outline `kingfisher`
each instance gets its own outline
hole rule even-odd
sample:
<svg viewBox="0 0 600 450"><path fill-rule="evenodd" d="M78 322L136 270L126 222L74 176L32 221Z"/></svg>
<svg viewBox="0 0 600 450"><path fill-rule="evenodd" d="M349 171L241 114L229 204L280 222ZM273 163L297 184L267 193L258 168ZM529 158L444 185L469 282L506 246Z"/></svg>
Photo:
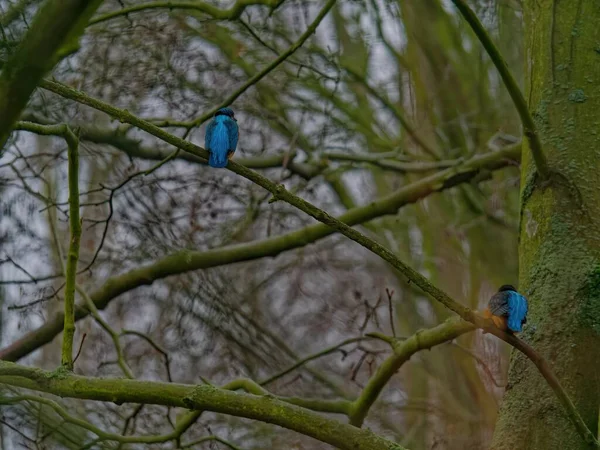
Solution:
<svg viewBox="0 0 600 450"><path fill-rule="evenodd" d="M228 161L233 155L236 149L239 135L237 120L235 119L233 110L229 108L221 108L215 113L214 117L208 125L206 129L205 140L205 148L210 154L208 163L211 167L222 168L226 166Z"/></svg>
<svg viewBox="0 0 600 450"><path fill-rule="evenodd" d="M522 295L511 285L502 285L497 292L490 299L488 303L488 307L484 312L484 317L491 318L497 327L512 334L513 333L522 331L522 325L527 321L526 317L528 310L528 300Z"/></svg>

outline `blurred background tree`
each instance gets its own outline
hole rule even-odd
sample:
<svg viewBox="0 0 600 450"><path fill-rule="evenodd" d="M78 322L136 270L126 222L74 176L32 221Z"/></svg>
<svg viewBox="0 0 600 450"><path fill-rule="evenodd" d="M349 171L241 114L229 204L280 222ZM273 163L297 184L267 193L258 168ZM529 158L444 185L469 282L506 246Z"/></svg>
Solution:
<svg viewBox="0 0 600 450"><path fill-rule="evenodd" d="M173 268L100 301L100 309L77 323L75 373L95 377L128 377L196 384L209 380L219 386L240 376L263 381L306 356L371 331L406 336L441 323L452 315L379 259L343 236L296 232L315 221L230 171L211 169L191 154L178 151L128 124L41 88L31 98L0 157L0 268L3 358L51 370L59 362L64 288L61 259L69 245L67 163L67 144L58 136L44 136L33 125L68 124L79 137L82 234L78 282L86 292L99 293L110 277L163 261ZM86 28L78 50L61 59L51 72L53 79L152 122L172 134L202 145L205 115L230 99L241 129L235 159L334 215L367 206L453 166L521 142L521 125L510 98L485 50L454 8L447 1L338 0L318 24L315 20L327 7L325 1L138 2L105 0ZM486 170L448 190L445 185L356 223L366 233L471 309L481 309L501 283L518 284L519 151L504 159L502 170ZM509 347L495 338L476 331L415 356L388 384L366 418L365 427L410 449L482 449L490 446L507 377ZM2 406L2 448L264 448L329 448L327 444L258 422L205 412L182 436L160 442L121 443L98 436L62 417L50 405L25 399ZM354 341L267 384L266 388L280 396L354 400L390 352L382 342ZM61 399L61 408L109 433L125 436L169 435L182 412L176 408ZM523 85L523 15L521 1L480 0L469 3L500 49L519 84ZM41 2L34 0L0 0L0 59L7 60L26 32ZM247 83L297 43L303 44L257 83ZM191 250L202 255L182 268L175 264ZM5 400L16 393L7 387ZM311 26L317 29L301 40Z"/></svg>

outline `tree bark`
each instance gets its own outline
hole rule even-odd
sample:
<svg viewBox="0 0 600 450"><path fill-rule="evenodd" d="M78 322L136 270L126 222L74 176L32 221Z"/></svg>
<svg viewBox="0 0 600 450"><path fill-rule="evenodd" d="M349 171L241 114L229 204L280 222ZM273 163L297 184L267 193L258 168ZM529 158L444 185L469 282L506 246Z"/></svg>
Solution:
<svg viewBox="0 0 600 450"><path fill-rule="evenodd" d="M522 337L546 358L571 397L588 427L597 435L600 398L600 201L599 129L600 117L600 9L596 0L559 1L555 0L529 0L524 2L527 90L527 97L539 130L551 172L550 180L543 184L536 175L529 149L523 148L522 162L519 289L531 300L529 318ZM512 355L507 388L493 440L492 449L529 450L563 449L568 450L588 448L561 408L556 398L533 365L519 352Z"/></svg>

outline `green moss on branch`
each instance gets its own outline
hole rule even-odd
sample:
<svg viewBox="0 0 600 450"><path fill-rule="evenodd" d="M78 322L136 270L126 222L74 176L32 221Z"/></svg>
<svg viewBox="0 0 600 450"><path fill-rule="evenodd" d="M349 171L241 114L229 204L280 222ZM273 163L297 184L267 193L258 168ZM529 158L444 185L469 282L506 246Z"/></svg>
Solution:
<svg viewBox="0 0 600 450"><path fill-rule="evenodd" d="M64 307L64 328L62 348L62 365L69 370L73 370L73 340L75 329L75 296L77 265L79 257L81 230L81 224L79 210L79 166L78 139L67 126L64 126L64 136L68 146L68 163L69 209L70 241L69 250L67 256Z"/></svg>
<svg viewBox="0 0 600 450"><path fill-rule="evenodd" d="M286 403L269 395L255 395L235 392L206 385L201 386L120 379L106 379L82 377L67 373L60 377L56 377L50 372L26 367L3 361L0 365L0 382L14 386L53 394L64 397L119 403L138 403L162 405L209 411L257 420L281 426L345 450L403 450L400 446L384 439L367 430L357 428L328 418L306 409Z"/></svg>
<svg viewBox="0 0 600 450"><path fill-rule="evenodd" d="M80 19L92 14L102 1L96 0L46 0L36 14L26 34L16 50L2 67L0 75L0 150L5 145L12 127L41 79L59 60L58 53L63 45L68 41L75 41L83 30L80 26Z"/></svg>

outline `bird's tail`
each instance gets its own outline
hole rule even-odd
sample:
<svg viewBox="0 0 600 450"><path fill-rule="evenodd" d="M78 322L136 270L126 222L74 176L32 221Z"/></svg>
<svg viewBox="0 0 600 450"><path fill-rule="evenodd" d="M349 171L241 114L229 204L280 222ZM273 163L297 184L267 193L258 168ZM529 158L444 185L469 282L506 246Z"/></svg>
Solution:
<svg viewBox="0 0 600 450"><path fill-rule="evenodd" d="M209 160L209 166L217 168L222 168L226 166L228 161L227 155L229 151L229 140L226 126L220 123L216 127L213 134L210 139L209 148L210 155Z"/></svg>

